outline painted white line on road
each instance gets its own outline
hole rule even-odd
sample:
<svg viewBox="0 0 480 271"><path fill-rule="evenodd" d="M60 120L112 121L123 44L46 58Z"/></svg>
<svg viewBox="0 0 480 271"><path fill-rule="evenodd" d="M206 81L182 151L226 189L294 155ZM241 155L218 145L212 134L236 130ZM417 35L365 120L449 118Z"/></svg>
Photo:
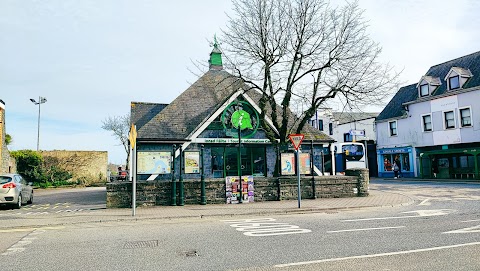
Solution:
<svg viewBox="0 0 480 271"><path fill-rule="evenodd" d="M447 232L444 232L444 234L455 233L475 233L480 232L480 225L472 227L471 227L455 230Z"/></svg>
<svg viewBox="0 0 480 271"><path fill-rule="evenodd" d="M354 229L343 230L331 231L327 231L327 233L332 233L349 232L362 231L379 230L392 229L405 228L405 226L398 226L396 227L384 227L372 228Z"/></svg>
<svg viewBox="0 0 480 271"><path fill-rule="evenodd" d="M463 223L476 222L480 221L480 219L476 219L474 220L460 221Z"/></svg>
<svg viewBox="0 0 480 271"><path fill-rule="evenodd" d="M450 209L441 209L437 210L418 210L414 211L404 212L403 213L407 214L412 213L416 213L419 215L405 216L384 217L373 218L353 219L345 220L341 220L344 222L366 221L379 220L399 219L412 218L426 217L435 216L440 216L449 214L454 212L456 210Z"/></svg>
<svg viewBox="0 0 480 271"><path fill-rule="evenodd" d="M418 203L419 207L421 205L431 205L431 203L427 201L431 200L430 199L427 199L423 200L419 205Z"/></svg>
<svg viewBox="0 0 480 271"><path fill-rule="evenodd" d="M420 249L403 251L384 253L367 255L363 255L347 257L335 258L319 260L290 263L277 265L273 267L280 268L295 266L308 265L321 263L328 262L342 261L346 260L359 259L371 258L398 255L415 253L433 251L447 249L462 247L469 246L473 246L480 245L480 242L471 242L473 243L468 243L446 246L435 247Z"/></svg>
<svg viewBox="0 0 480 271"><path fill-rule="evenodd" d="M50 226L48 227L28 228L24 228L10 229L0 230L0 233L4 233L19 232L24 232L33 231L38 230L36 231L47 230L54 230L63 229L66 227L64 226Z"/></svg>

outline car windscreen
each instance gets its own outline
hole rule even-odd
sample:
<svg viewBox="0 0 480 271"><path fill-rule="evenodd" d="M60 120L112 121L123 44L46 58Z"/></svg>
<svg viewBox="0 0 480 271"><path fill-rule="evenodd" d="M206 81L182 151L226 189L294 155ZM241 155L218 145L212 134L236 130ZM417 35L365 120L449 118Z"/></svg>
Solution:
<svg viewBox="0 0 480 271"><path fill-rule="evenodd" d="M0 177L0 184L2 184L10 182L12 179L11 177L1 176Z"/></svg>

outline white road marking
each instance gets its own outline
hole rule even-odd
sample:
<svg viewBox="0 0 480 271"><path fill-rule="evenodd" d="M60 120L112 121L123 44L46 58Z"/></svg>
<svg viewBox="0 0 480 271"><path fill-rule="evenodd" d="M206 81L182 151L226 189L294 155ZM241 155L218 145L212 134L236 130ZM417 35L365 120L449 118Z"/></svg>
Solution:
<svg viewBox="0 0 480 271"><path fill-rule="evenodd" d="M225 223L234 228L238 231L243 232L244 235L257 237L264 236L270 236L291 234L306 233L312 232L311 230L305 229L301 229L299 226L276 222L275 223L276 219L272 218L257 218L253 219L233 220L221 220Z"/></svg>
<svg viewBox="0 0 480 271"><path fill-rule="evenodd" d="M480 221L480 219L476 219L474 220L460 221L463 223L473 222L477 222Z"/></svg>
<svg viewBox="0 0 480 271"><path fill-rule="evenodd" d="M407 214L410 213L416 213L419 215L404 216L384 217L371 218L355 219L343 220L341 221L348 222L362 221L381 220L397 219L414 218L422 217L437 216L446 215L454 212L456 210L450 209L442 209L438 210L419 210L406 212L402 212Z"/></svg>
<svg viewBox="0 0 480 271"><path fill-rule="evenodd" d="M377 230L392 229L405 228L405 226L398 226L396 227L384 227L372 228L354 229L343 230L331 231L327 231L327 233L334 233L347 232L364 231Z"/></svg>
<svg viewBox="0 0 480 271"><path fill-rule="evenodd" d="M419 206L426 205L431 205L431 203L427 201L431 200L429 198L424 200L419 204L418 203Z"/></svg>
<svg viewBox="0 0 480 271"><path fill-rule="evenodd" d="M32 232L37 231L52 230L64 229L66 227L64 226L50 226L48 227L29 228L24 228L10 229L0 230L0 233L20 232L25 232L32 231L31 235L35 233Z"/></svg>
<svg viewBox="0 0 480 271"><path fill-rule="evenodd" d="M453 233L475 233L480 232L480 225L472 227L471 227L455 230L447 232L444 232L444 234Z"/></svg>
<svg viewBox="0 0 480 271"><path fill-rule="evenodd" d="M4 252L0 255L10 255L22 252L26 250L26 246L30 245L35 239L37 239L36 235L46 232L46 229L56 229L65 228L62 226L58 227L44 227L40 228L20 229L25 231L28 230L33 231L27 235L11 246ZM13 229L10 231L17 230L21 230L19 229ZM5 232L7 231L2 231Z"/></svg>
<svg viewBox="0 0 480 271"><path fill-rule="evenodd" d="M321 263L328 262L342 261L346 260L359 259L371 258L398 255L416 253L447 249L460 247L480 245L480 242L473 242L471 243L467 243L454 245L435 247L420 249L411 250L394 252L375 254L367 255L363 255L347 257L335 258L319 260L299 262L283 264L276 265L273 267L280 268L289 267L293 266L308 265Z"/></svg>

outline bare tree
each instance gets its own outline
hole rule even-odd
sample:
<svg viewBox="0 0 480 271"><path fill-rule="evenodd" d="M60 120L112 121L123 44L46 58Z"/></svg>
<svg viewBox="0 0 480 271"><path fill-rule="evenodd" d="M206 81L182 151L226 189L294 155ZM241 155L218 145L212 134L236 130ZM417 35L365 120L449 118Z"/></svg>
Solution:
<svg viewBox="0 0 480 271"><path fill-rule="evenodd" d="M128 166L129 144L129 140L130 118L130 114L128 114L121 116L108 117L108 118L102 121L102 129L109 131L112 131L114 137L120 141L124 148L126 152L127 156L127 164Z"/></svg>
<svg viewBox="0 0 480 271"><path fill-rule="evenodd" d="M328 1L320 0L233 0L234 15L229 17L227 28L224 32L223 48L227 54L227 60L234 73L253 88L261 91L262 95L260 102L263 117L268 113L275 127L279 131L281 142L285 142L289 132L299 132L318 109L333 99L341 101L351 108L360 108L366 105L378 104L396 88L398 76L390 66L379 62L381 47L371 39L367 33L367 24L357 2L347 3L343 6L331 6ZM288 109L294 102L300 102L305 110L296 116L290 115ZM297 130L290 131L292 120Z"/></svg>

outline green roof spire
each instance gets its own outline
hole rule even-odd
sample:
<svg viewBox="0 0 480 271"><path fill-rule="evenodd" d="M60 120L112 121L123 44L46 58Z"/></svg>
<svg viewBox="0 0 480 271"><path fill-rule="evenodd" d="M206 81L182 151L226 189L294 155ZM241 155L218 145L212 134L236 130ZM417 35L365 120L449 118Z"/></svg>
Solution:
<svg viewBox="0 0 480 271"><path fill-rule="evenodd" d="M223 69L222 58L220 49L218 47L218 43L215 34L214 38L214 42L213 47L214 47L211 53L210 52L209 67L211 69L219 70Z"/></svg>

